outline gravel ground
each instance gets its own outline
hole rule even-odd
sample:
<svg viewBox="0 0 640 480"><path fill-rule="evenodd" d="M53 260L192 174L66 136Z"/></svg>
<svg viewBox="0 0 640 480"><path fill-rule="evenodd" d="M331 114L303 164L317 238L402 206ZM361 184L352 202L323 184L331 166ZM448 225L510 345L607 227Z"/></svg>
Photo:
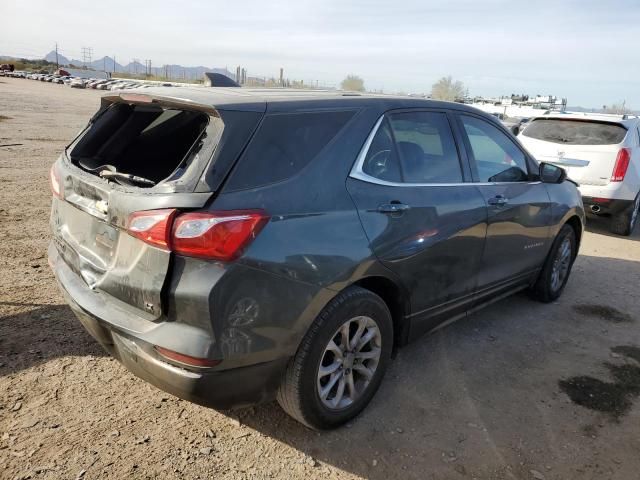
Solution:
<svg viewBox="0 0 640 480"><path fill-rule="evenodd" d="M51 163L99 105L99 92L27 80L0 78L0 367L0 478L72 479L121 478L254 478L587 479L636 479L640 470L640 300L640 227L630 239L610 236L603 221L591 221L566 291L557 303L542 306L523 294L511 297L401 349L371 406L354 423L336 431L320 434L306 429L289 418L273 403L235 412L220 412L181 401L139 380L103 352L78 323L60 295L46 261L50 196L47 175Z"/></svg>

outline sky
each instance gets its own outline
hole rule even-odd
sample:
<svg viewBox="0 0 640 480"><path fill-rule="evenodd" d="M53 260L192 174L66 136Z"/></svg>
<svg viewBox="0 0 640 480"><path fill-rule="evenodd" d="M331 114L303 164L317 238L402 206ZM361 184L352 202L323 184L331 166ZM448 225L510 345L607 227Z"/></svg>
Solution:
<svg viewBox="0 0 640 480"><path fill-rule="evenodd" d="M233 72L238 64L246 68L249 75L277 76L281 66L287 77L336 87L348 73L363 77L367 89L389 92L428 93L439 78L450 75L464 83L471 95L496 96L514 93L555 95L568 98L569 106L598 107L626 101L627 107L640 108L640 2L636 0L564 0L548 1L457 0L434 2L426 0L365 1L357 0L248 0L234 1L164 0L142 1L33 0L23 1L0 0L0 55L42 57L58 43L60 52L69 58L82 58L81 47L93 48L93 59L115 55L118 62L126 65L132 59L152 59L153 65L174 64L189 66L227 67Z"/></svg>

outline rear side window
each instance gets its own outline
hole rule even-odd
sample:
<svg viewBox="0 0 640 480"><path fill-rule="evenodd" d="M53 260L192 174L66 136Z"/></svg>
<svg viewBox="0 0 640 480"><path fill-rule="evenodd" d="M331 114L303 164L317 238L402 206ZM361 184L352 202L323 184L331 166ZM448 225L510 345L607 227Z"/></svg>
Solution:
<svg viewBox="0 0 640 480"><path fill-rule="evenodd" d="M238 190L252 188L285 180L298 173L315 158L346 124L353 115L354 111L298 113L268 115L264 119L258 131L239 161L229 181L228 190Z"/></svg>
<svg viewBox="0 0 640 480"><path fill-rule="evenodd" d="M463 181L457 149L446 114L438 112L419 112L398 113L387 116L379 128L368 150L362 166L363 172L372 177L386 181L410 183L458 183Z"/></svg>
<svg viewBox="0 0 640 480"><path fill-rule="evenodd" d="M462 174L458 155L450 126L446 114L438 112L413 112L393 114L389 118L401 163L404 181L408 183L455 183L462 182Z"/></svg>
<svg viewBox="0 0 640 480"><path fill-rule="evenodd" d="M523 132L522 135L532 138L560 144L579 145L604 145L619 144L624 138L627 132L626 128L619 124L584 120L562 119L545 119L542 118L531 121L527 127Z"/></svg>
<svg viewBox="0 0 640 480"><path fill-rule="evenodd" d="M480 182L519 182L528 180L526 161L525 155L506 134L490 123L475 117L461 115L460 117L470 146L472 155L476 165Z"/></svg>

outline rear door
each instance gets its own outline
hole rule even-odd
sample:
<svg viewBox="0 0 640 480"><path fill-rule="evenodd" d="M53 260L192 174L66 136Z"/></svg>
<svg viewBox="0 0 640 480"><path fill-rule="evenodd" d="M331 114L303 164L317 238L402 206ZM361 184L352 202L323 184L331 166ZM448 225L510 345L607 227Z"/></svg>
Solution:
<svg viewBox="0 0 640 480"><path fill-rule="evenodd" d="M541 267L550 245L551 204L546 188L530 170L532 166L525 153L509 134L481 117L470 114L459 114L458 118L466 150L471 162L472 174L486 204L488 221L486 244L479 276L479 293L508 288L515 284L528 280L532 272Z"/></svg>
<svg viewBox="0 0 640 480"><path fill-rule="evenodd" d="M471 179L468 165L462 162L452 133L451 118L447 112L435 110L391 112L381 118L368 139L347 182L347 187L356 205L365 231L375 254L382 263L398 275L411 294L412 322L412 335L416 335L432 328L445 318L463 311L473 295L485 240L486 214L484 199L475 186L465 181Z"/></svg>

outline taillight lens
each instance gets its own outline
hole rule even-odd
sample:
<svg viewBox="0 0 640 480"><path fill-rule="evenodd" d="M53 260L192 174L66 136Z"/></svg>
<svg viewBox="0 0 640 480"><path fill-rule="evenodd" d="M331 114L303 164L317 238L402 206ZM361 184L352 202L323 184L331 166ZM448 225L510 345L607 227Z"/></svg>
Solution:
<svg viewBox="0 0 640 480"><path fill-rule="evenodd" d="M58 198L63 198L63 186L55 164L53 164L50 169L49 176L50 185L53 195Z"/></svg>
<svg viewBox="0 0 640 480"><path fill-rule="evenodd" d="M173 218L176 213L176 209L164 209L160 210L154 210L135 212L128 218L127 229L130 235L140 239L149 244L167 250L171 250L171 227Z"/></svg>
<svg viewBox="0 0 640 480"><path fill-rule="evenodd" d="M624 180L630 161L631 153L629 148L623 148L619 150L611 179L612 182L620 182Z"/></svg>
<svg viewBox="0 0 640 480"><path fill-rule="evenodd" d="M227 261L232 260L241 255L243 250L257 235L267 222L269 218L263 211L228 211L226 212L191 212L177 216L174 222L172 240L172 250L181 255Z"/></svg>

